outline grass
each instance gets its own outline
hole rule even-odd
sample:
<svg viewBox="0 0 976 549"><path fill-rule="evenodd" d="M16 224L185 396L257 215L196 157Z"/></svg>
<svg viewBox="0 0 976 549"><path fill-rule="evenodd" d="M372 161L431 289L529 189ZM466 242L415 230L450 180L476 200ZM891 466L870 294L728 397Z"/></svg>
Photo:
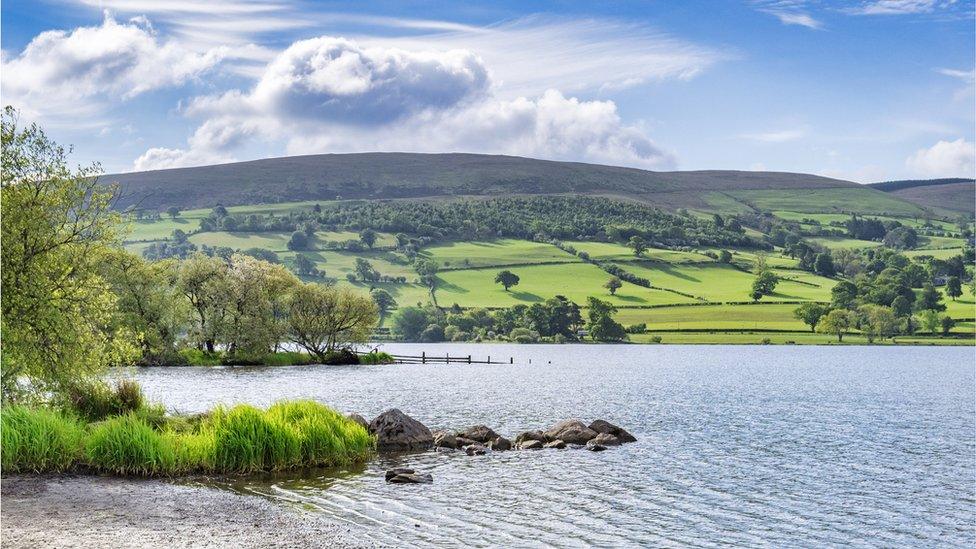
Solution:
<svg viewBox="0 0 976 549"><path fill-rule="evenodd" d="M849 212L856 206L858 213L864 215L882 215L905 216L923 215L923 210L915 205L882 192L867 188L830 188L828 189L791 189L787 192L780 190L741 190L729 191L725 193L737 200L764 210L775 211L786 210L796 212L827 213L842 213Z"/></svg>
<svg viewBox="0 0 976 549"><path fill-rule="evenodd" d="M355 266L357 258L363 258L370 262L381 274L391 276L405 276L411 281L417 277L415 270L398 254L388 251L381 250L356 252L338 251L307 251L297 252L289 251L279 252L279 257L287 264L292 264L297 253L301 253L310 259L320 271L324 271L329 277L338 278L345 278L348 273L355 273Z"/></svg>
<svg viewBox="0 0 976 549"><path fill-rule="evenodd" d="M704 332L659 332L631 335L631 341L637 343L650 343L654 337L660 338L660 344L715 344L738 345L775 344L828 345L869 345L866 337L856 334L846 334L842 342L838 344L836 336L809 332L765 332L760 330L744 332L724 332L717 330ZM972 338L918 336L902 336L882 341L876 339L873 344L890 345L973 345L974 342Z"/></svg>
<svg viewBox="0 0 976 549"><path fill-rule="evenodd" d="M846 237L812 237L807 239L809 242L820 245L830 250L843 249L857 249L877 247L882 246L882 242L855 239Z"/></svg>
<svg viewBox="0 0 976 549"><path fill-rule="evenodd" d="M588 253L591 259L602 261L637 261L650 259L674 263L699 262L709 262L714 260L700 253L651 248L645 251L641 257L636 257L631 249L624 245L616 243L581 241L568 241L564 243L581 251Z"/></svg>
<svg viewBox="0 0 976 549"><path fill-rule="evenodd" d="M911 250L903 252L907 257L915 258L921 256L931 256L938 259L948 259L963 253L964 249L962 248L944 248L942 249L921 249Z"/></svg>
<svg viewBox="0 0 976 549"><path fill-rule="evenodd" d="M761 303L756 305L707 305L664 307L645 309L620 309L615 317L618 322L627 325L646 323L649 330L689 330L712 329L742 330L759 329L788 330L803 330L807 327L800 321L792 317L797 305L792 304Z"/></svg>
<svg viewBox="0 0 976 549"><path fill-rule="evenodd" d="M602 286L611 276L600 268L586 263L569 263L560 265L531 265L508 269L520 277L520 283L506 292L501 285L493 282L498 271L491 269L476 269L441 272L438 276L436 294L438 303L443 307L456 303L463 307L498 307L537 303L558 295L562 295L577 303L584 304L588 296L595 296L619 306L689 303L692 299L664 291L645 288L626 282L613 296Z"/></svg>
<svg viewBox="0 0 976 549"><path fill-rule="evenodd" d="M164 476L191 473L246 473L306 467L333 466L366 461L373 451L374 440L363 427L322 404L310 401L278 402L265 411L248 405L214 409L211 413L193 418L177 417L157 425L135 411L86 425L70 413L53 409L6 405L0 412L2 444L0 450L4 472L33 472L90 471L126 476Z"/></svg>
<svg viewBox="0 0 976 549"><path fill-rule="evenodd" d="M501 239L492 241L464 242L454 242L431 246L422 250L421 255L435 261L442 268L471 268L501 265L512 265L557 262L579 262L576 257L550 244L514 239Z"/></svg>

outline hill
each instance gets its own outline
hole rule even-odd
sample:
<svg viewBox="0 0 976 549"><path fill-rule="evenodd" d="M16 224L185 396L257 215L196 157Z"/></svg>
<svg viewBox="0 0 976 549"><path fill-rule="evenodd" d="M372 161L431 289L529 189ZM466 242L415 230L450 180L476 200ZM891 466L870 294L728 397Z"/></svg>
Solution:
<svg viewBox="0 0 976 549"><path fill-rule="evenodd" d="M925 208L946 210L958 213L976 214L976 180L961 178L948 178L946 179L920 180L904 180L875 183L869 186Z"/></svg>
<svg viewBox="0 0 976 549"><path fill-rule="evenodd" d="M751 191L853 189L873 195L885 195L851 182L806 174L776 172L708 171L658 172L630 168L493 155L465 154L362 153L358 154L330 154L274 158L218 165L107 175L101 181L120 183L123 191L119 207L138 205L143 208L158 209L175 206L185 209L229 205L239 205L311 200L416 198L466 195L481 196L501 196L515 194L558 194L562 193L612 195L634 199L671 209L682 207L713 210L729 197L716 196L727 191Z"/></svg>

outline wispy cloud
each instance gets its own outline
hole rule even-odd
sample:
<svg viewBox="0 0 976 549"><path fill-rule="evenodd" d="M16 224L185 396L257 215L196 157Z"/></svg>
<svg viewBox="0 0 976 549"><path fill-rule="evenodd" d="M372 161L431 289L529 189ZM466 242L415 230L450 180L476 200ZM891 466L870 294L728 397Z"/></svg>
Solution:
<svg viewBox="0 0 976 549"><path fill-rule="evenodd" d="M839 11L852 15L873 16L926 15L955 17L972 15L973 7L971 1L965 0L961 2L957 0L869 0L856 7L844 8Z"/></svg>
<svg viewBox="0 0 976 549"><path fill-rule="evenodd" d="M782 143L794 141L804 138L807 134L806 128L794 128L781 130L764 132L739 134L739 138L768 143Z"/></svg>
<svg viewBox="0 0 976 549"><path fill-rule="evenodd" d="M771 15L779 19L783 24L790 25L797 25L812 29L819 29L823 27L822 22L812 16L809 12L809 8L808 3L804 0L753 0L752 3L758 11Z"/></svg>

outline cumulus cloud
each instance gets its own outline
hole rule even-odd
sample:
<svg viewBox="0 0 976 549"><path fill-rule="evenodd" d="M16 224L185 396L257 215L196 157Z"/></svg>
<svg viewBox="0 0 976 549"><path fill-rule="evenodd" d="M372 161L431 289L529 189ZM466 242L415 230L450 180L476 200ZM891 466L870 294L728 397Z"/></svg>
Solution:
<svg viewBox="0 0 976 549"><path fill-rule="evenodd" d="M101 26L80 27L70 31L46 31L36 36L19 55L2 59L3 74L2 89L7 103L16 105L34 116L59 115L67 111L78 112L78 103L87 103L94 109L97 101L111 97L129 99L151 90L178 85L211 68L221 59L222 51L218 49L203 53L189 52L173 42L161 42L146 18L136 18L122 24L106 13Z"/></svg>
<svg viewBox="0 0 976 549"><path fill-rule="evenodd" d="M251 139L282 140L291 154L385 150L428 152L457 151L499 153L670 169L674 164L673 156L659 149L639 128L623 124L612 101L582 101L551 89L536 97L497 98L488 70L480 58L465 50L433 51L410 51L397 48L366 47L342 38L322 37L295 43L271 62L253 89L200 98L190 102L185 114L206 119L190 138L186 149L152 149L136 161L136 169L192 165L204 159L223 157Z"/></svg>
<svg viewBox="0 0 976 549"><path fill-rule="evenodd" d="M906 165L912 172L925 177L973 177L976 173L976 146L962 138L952 141L941 140L931 147L920 149L906 160Z"/></svg>

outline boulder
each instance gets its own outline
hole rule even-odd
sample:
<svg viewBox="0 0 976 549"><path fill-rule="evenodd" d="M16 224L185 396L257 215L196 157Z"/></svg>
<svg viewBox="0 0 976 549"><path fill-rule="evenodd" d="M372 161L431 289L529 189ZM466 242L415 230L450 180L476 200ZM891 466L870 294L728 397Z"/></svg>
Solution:
<svg viewBox="0 0 976 549"><path fill-rule="evenodd" d="M589 426L590 429L598 433L602 433L611 435L617 438L620 443L627 443L636 442L637 440L634 436L622 428L604 420L594 420Z"/></svg>
<svg viewBox="0 0 976 549"><path fill-rule="evenodd" d="M438 448L458 449L458 442L456 437L451 432L440 430L432 432L433 438L433 445Z"/></svg>
<svg viewBox="0 0 976 549"><path fill-rule="evenodd" d="M506 451L511 450L513 446L511 441L503 437L499 436L488 444L489 448L495 451Z"/></svg>
<svg viewBox="0 0 976 549"><path fill-rule="evenodd" d="M516 445L520 445L522 442L533 440L545 443L547 440L545 433L539 430L535 430L533 431L526 431L521 433L517 435L515 441Z"/></svg>
<svg viewBox="0 0 976 549"><path fill-rule="evenodd" d="M618 446L621 444L617 437L613 435L605 433L600 433L595 437L587 442L597 445L601 445L606 447L613 446Z"/></svg>
<svg viewBox="0 0 976 549"><path fill-rule="evenodd" d="M567 448L567 443L562 440L557 439L550 442L544 444L544 448L565 449Z"/></svg>
<svg viewBox="0 0 976 549"><path fill-rule="evenodd" d="M417 473L415 470L407 468L397 468L386 471L385 476L386 481L390 483L431 483L433 480L432 475L428 473Z"/></svg>
<svg viewBox="0 0 976 549"><path fill-rule="evenodd" d="M360 425L368 431L369 429L369 424L364 417L356 413L349 412L345 416L346 418Z"/></svg>
<svg viewBox="0 0 976 549"><path fill-rule="evenodd" d="M479 444L472 444L464 447L464 451L468 456L481 455L485 455L488 450L486 447Z"/></svg>
<svg viewBox="0 0 976 549"><path fill-rule="evenodd" d="M456 437L457 445L459 448L461 447L480 444L479 442L474 440L458 436Z"/></svg>
<svg viewBox="0 0 976 549"><path fill-rule="evenodd" d="M599 452L607 450L607 447L596 443L592 440L587 443L586 448L588 450L596 452Z"/></svg>
<svg viewBox="0 0 976 549"><path fill-rule="evenodd" d="M544 444L542 441L531 439L525 440L518 444L518 448L525 450L538 450L543 448Z"/></svg>
<svg viewBox="0 0 976 549"><path fill-rule="evenodd" d="M598 433L577 420L565 420L558 423L544 433L549 440L561 440L569 444L583 444L596 437Z"/></svg>
<svg viewBox="0 0 976 549"><path fill-rule="evenodd" d="M369 430L376 438L377 451L385 452L391 452L429 449L433 444L433 435L427 427L397 409L391 409L374 418L369 424Z"/></svg>
<svg viewBox="0 0 976 549"><path fill-rule="evenodd" d="M477 425L457 434L458 437L469 439L482 444L486 444L500 436L490 428L484 425Z"/></svg>

